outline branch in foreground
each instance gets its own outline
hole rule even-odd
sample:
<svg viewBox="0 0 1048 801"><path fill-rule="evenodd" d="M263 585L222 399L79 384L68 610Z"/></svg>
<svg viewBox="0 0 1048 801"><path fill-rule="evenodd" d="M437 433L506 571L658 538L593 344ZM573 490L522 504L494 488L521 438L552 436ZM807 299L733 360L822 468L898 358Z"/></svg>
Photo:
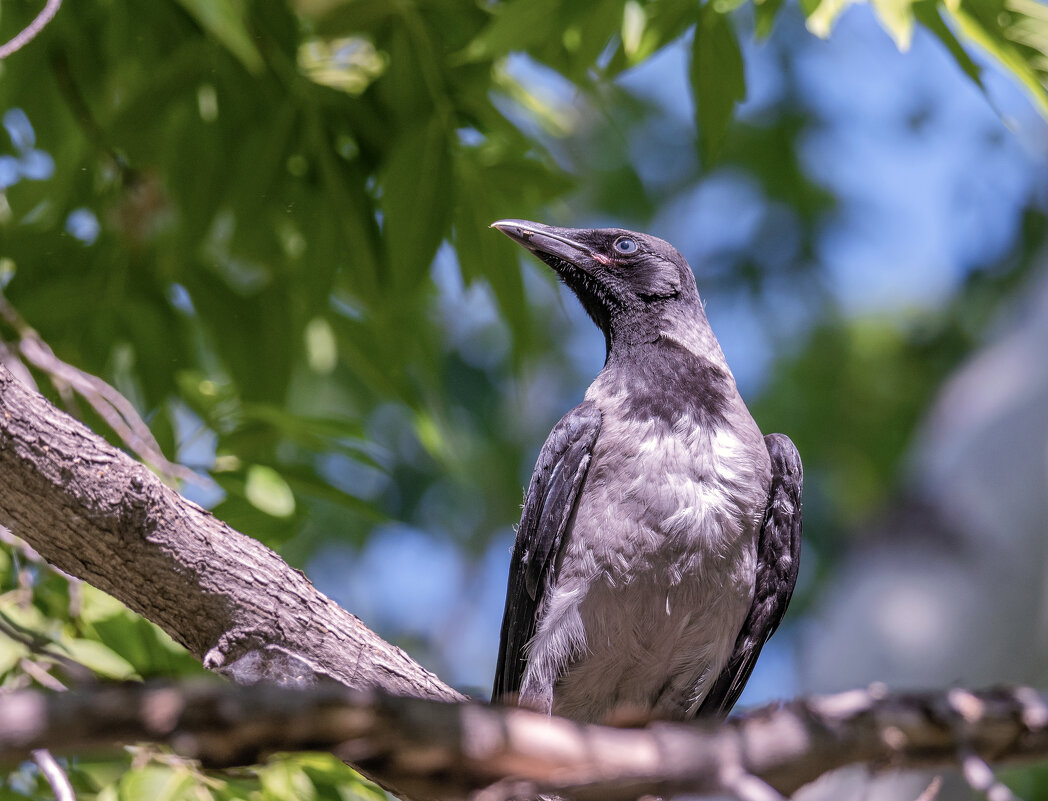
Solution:
<svg viewBox="0 0 1048 801"><path fill-rule="evenodd" d="M761 781L787 795L824 773L852 763L865 763L881 769L955 768L967 758L1000 764L1048 758L1048 696L1025 687L974 693L957 689L942 693L888 693L878 687L772 705L721 724L654 723L643 729L618 729L547 717L523 709L356 694L333 687L297 692L261 687L246 688L200 685L117 685L55 696L32 690L0 697L0 762L20 759L33 748L72 752L144 740L169 744L183 754L215 767L256 763L275 751L327 750L418 797L449 799L481 793L484 799L505 799L542 790L581 799L616 801L652 795L733 793L739 776Z"/></svg>
<svg viewBox="0 0 1048 801"><path fill-rule="evenodd" d="M24 386L0 364L0 522L32 546L49 563L104 590L161 627L208 666L243 684L263 680L285 685L308 686L329 678L352 689L372 689L439 700L458 700L463 697L321 593L304 576L256 540L240 534L163 484L153 473Z"/></svg>

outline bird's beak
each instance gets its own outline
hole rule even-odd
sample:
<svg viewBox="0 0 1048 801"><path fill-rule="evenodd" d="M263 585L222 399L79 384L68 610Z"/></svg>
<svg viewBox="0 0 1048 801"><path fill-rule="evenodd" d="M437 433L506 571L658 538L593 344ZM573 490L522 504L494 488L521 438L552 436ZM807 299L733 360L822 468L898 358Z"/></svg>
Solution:
<svg viewBox="0 0 1048 801"><path fill-rule="evenodd" d="M497 229L556 269L558 267L543 256L551 257L583 268L584 257L591 260L595 255L591 248L567 235L570 231L530 221L515 219L504 219L492 223L490 227Z"/></svg>
<svg viewBox="0 0 1048 801"><path fill-rule="evenodd" d="M504 219L492 223L491 227L500 231L532 253L554 270L563 281L577 296L587 312L605 334L606 339L609 344L612 307L619 304L614 289L607 284L607 277L602 275L600 265L609 265L609 257L586 244L579 235L587 232L555 227L519 219Z"/></svg>

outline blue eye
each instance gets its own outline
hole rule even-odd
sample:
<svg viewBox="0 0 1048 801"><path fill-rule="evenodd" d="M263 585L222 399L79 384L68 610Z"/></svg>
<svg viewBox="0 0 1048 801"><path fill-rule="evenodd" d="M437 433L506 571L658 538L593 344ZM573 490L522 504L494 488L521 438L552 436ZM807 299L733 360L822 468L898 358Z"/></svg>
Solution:
<svg viewBox="0 0 1048 801"><path fill-rule="evenodd" d="M618 237L613 244L614 249L621 254L631 254L636 252L639 246L635 240L626 236Z"/></svg>

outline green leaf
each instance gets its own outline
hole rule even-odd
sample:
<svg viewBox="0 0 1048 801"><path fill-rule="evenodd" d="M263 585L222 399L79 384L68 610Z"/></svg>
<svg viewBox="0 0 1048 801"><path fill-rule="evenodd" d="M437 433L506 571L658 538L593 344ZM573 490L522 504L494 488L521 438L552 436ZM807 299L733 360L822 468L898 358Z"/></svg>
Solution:
<svg viewBox="0 0 1048 801"><path fill-rule="evenodd" d="M17 643L13 640L6 637L0 637L0 678L17 665L22 658L26 656L28 650L22 645Z"/></svg>
<svg viewBox="0 0 1048 801"><path fill-rule="evenodd" d="M297 799L301 801L311 801L317 797L316 787L306 772L293 760L282 760L272 762L259 770L258 774L266 799Z"/></svg>
<svg viewBox="0 0 1048 801"><path fill-rule="evenodd" d="M909 49L912 38L914 23L913 0L871 0L875 13L880 24L891 36L900 52L905 52Z"/></svg>
<svg viewBox="0 0 1048 801"><path fill-rule="evenodd" d="M768 37L772 31L773 25L783 1L784 0L756 0L754 9L755 19L755 34L758 39L764 39Z"/></svg>
<svg viewBox="0 0 1048 801"><path fill-rule="evenodd" d="M298 49L297 60L301 72L316 83L342 91L352 96L361 95L385 70L388 62L386 56L375 48L368 39L361 37L339 37L328 40L314 37L301 44Z"/></svg>
<svg viewBox="0 0 1048 801"><path fill-rule="evenodd" d="M713 164L718 158L731 123L735 104L745 98L746 91L743 60L736 34L729 18L719 13L708 3L701 8L694 36L689 76L694 100L699 139L700 156L705 165Z"/></svg>
<svg viewBox="0 0 1048 801"><path fill-rule="evenodd" d="M97 674L107 678L118 680L128 680L140 678L133 665L114 651L103 644L94 640L76 639L63 639L59 643L70 658L84 665Z"/></svg>
<svg viewBox="0 0 1048 801"><path fill-rule="evenodd" d="M957 39L953 32L943 21L938 0L920 0L911 6L915 16L922 25L940 40L947 49L962 70L980 89L985 89L981 79L981 69L973 60Z"/></svg>
<svg viewBox="0 0 1048 801"><path fill-rule="evenodd" d="M560 0L515 0L498 4L492 20L457 57L462 60L471 61L494 58L526 49L531 45L553 38L558 43L561 39L560 11L563 4Z"/></svg>
<svg viewBox="0 0 1048 801"><path fill-rule="evenodd" d="M96 639L130 664L136 673L144 678L162 675L182 675L199 673L201 669L199 663L155 625L140 617L118 601L100 590L84 584L82 588L82 607L79 620L86 638Z"/></svg>
<svg viewBox="0 0 1048 801"><path fill-rule="evenodd" d="M383 238L386 243L392 282L397 292L407 293L418 288L428 275L431 262L446 231L451 209L448 200L453 185L447 134L439 119L435 116L425 124L402 136L394 145L388 158L382 183L383 189L382 203L384 214Z"/></svg>
<svg viewBox="0 0 1048 801"><path fill-rule="evenodd" d="M311 496L334 503L359 515L370 522L377 523L388 522L388 516L382 513L375 505L333 486L327 481L310 470L291 466L282 468L281 476L292 490L302 496Z"/></svg>
<svg viewBox="0 0 1048 801"><path fill-rule="evenodd" d="M178 0L184 9L197 20L201 27L228 49L244 66L250 73L257 74L263 70L264 62L247 29L243 3L236 0Z"/></svg>
<svg viewBox="0 0 1048 801"><path fill-rule="evenodd" d="M388 801L389 797L378 787L363 777L335 756L324 753L296 753L282 758L297 764L305 772L316 788L327 798L336 798L346 801L357 799L361 801Z"/></svg>
<svg viewBox="0 0 1048 801"><path fill-rule="evenodd" d="M248 467L245 489L245 497L255 508L273 517L286 518L292 516L295 510L295 500L291 488L281 475L271 467L256 464Z"/></svg>
<svg viewBox="0 0 1048 801"><path fill-rule="evenodd" d="M577 127L577 114L574 108L552 102L534 91L534 87L527 83L520 81L503 69L496 68L493 76L496 87L528 113L530 117L548 133L559 138L569 137Z"/></svg>
<svg viewBox="0 0 1048 801"><path fill-rule="evenodd" d="M455 210L454 242L464 280L468 282L479 275L487 279L518 344L523 345L529 338L529 320L520 267L518 249L505 237L489 229L489 225L497 218L500 207L508 213L509 209L493 199L492 183L495 179L494 175L479 173L471 160L463 158L458 161L458 178L461 191Z"/></svg>
<svg viewBox="0 0 1048 801"><path fill-rule="evenodd" d="M978 45L994 58L1022 84L1042 115L1048 119L1048 8L1032 0L947 0L944 6L958 26L962 35Z"/></svg>
<svg viewBox="0 0 1048 801"><path fill-rule="evenodd" d="M317 316L311 319L304 329L304 336L307 359L308 364L313 371L319 374L330 374L338 364L338 351L335 336L330 324L325 318Z"/></svg>
<svg viewBox="0 0 1048 801"><path fill-rule="evenodd" d="M661 0L643 6L644 22L642 35L635 49L627 53L625 38L612 57L603 74L611 78L626 69L640 63L665 46L678 39L696 19L696 4L691 0Z"/></svg>
<svg viewBox="0 0 1048 801"><path fill-rule="evenodd" d="M148 765L142 768L130 771L122 777L119 783L118 798L122 801L141 801L146 798L152 801L178 801L196 796L197 778L188 770L157 765Z"/></svg>
<svg viewBox="0 0 1048 801"><path fill-rule="evenodd" d="M640 49L646 27L646 16L644 7L634 0L627 0L623 8L623 15L621 37L622 47L627 59L633 62Z"/></svg>
<svg viewBox="0 0 1048 801"><path fill-rule="evenodd" d="M801 5L807 16L806 27L811 33L820 38L828 38L836 21L845 8L853 2L853 0L813 0L801 0Z"/></svg>
<svg viewBox="0 0 1048 801"><path fill-rule="evenodd" d="M365 440L365 433L359 421L348 417L331 417L298 415L279 406L267 404L244 404L239 410L243 423L239 428L249 436L257 434L249 429L262 427L270 429L272 436L266 437L267 443L275 444L275 437L286 437L302 447L314 451L335 450L346 454L357 460L384 470L382 463L377 460L374 446Z"/></svg>

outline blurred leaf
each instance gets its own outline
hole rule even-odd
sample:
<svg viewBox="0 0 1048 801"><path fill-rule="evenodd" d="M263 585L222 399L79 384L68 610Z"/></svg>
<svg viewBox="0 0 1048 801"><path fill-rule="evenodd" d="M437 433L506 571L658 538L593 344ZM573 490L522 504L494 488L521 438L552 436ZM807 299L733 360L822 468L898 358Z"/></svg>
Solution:
<svg viewBox="0 0 1048 801"><path fill-rule="evenodd" d="M517 337L519 347L526 347L530 334L530 322L520 269L518 249L507 238L488 228L497 217L499 210L510 211L509 204L499 202L494 196L498 189L498 173L488 172L483 177L477 173L473 159L464 157L457 160L457 179L460 190L459 200L455 205L454 244L464 279L468 282L479 276L485 277L490 285L508 325Z"/></svg>
<svg viewBox="0 0 1048 801"><path fill-rule="evenodd" d="M338 360L337 344L334 333L329 323L323 317L314 317L306 326L304 333L305 345L308 364L314 372L322 374L329 374L336 368Z"/></svg>
<svg viewBox="0 0 1048 801"><path fill-rule="evenodd" d="M298 53L298 64L303 73L316 83L338 89L352 95L358 95L365 91L370 84L383 73L387 65L386 56L376 50L371 42L360 37L342 37L331 40L311 39L300 45Z"/></svg>
<svg viewBox="0 0 1048 801"><path fill-rule="evenodd" d="M5 636L0 636L0 679L16 666L22 658L26 656L27 652L26 648Z"/></svg>
<svg viewBox="0 0 1048 801"><path fill-rule="evenodd" d="M475 60L496 58L514 51L526 50L530 45L544 41L560 42L563 29L560 23L562 0L510 0L494 5L492 21L474 38L460 55L464 59Z"/></svg>
<svg viewBox="0 0 1048 801"><path fill-rule="evenodd" d="M627 0L623 8L623 15L621 35L622 49L628 60L635 63L642 43L646 25L646 13L644 7L634 0Z"/></svg>
<svg viewBox="0 0 1048 801"><path fill-rule="evenodd" d="M306 771L300 766L296 760L274 761L258 770L258 774L266 799L299 799L299 801L313 801L317 796L316 788Z"/></svg>
<svg viewBox="0 0 1048 801"><path fill-rule="evenodd" d="M828 38L836 21L845 8L856 0L801 0L802 8L807 16L806 27L813 34L824 39Z"/></svg>
<svg viewBox="0 0 1048 801"><path fill-rule="evenodd" d="M401 136L394 145L387 160L382 183L383 232L388 251L392 283L396 292L407 292L429 273L430 265L448 225L451 211L448 199L452 191L452 175L447 134L439 119L435 117L426 123Z"/></svg>
<svg viewBox="0 0 1048 801"><path fill-rule="evenodd" d="M940 40L962 70L981 90L985 90L981 78L981 69L971 58L957 39L952 30L946 25L941 16L942 12L939 0L919 0L912 5L913 13L921 24Z"/></svg>
<svg viewBox="0 0 1048 801"><path fill-rule="evenodd" d="M713 164L718 158L731 123L735 104L745 98L746 90L742 54L730 19L713 8L712 3L707 2L701 9L694 35L689 73L699 134L699 151L705 165Z"/></svg>
<svg viewBox="0 0 1048 801"><path fill-rule="evenodd" d="M273 428L276 435L288 438L305 448L319 451L331 449L345 452L360 461L381 468L381 463L374 458L375 446L364 439L365 433L359 421L347 418L306 416L294 414L284 408L265 404L245 404L240 411L244 423L257 422Z"/></svg>
<svg viewBox="0 0 1048 801"><path fill-rule="evenodd" d="M182 768L152 764L124 774L118 785L118 801L142 801L146 799L153 801L179 801L183 799L197 801L196 780L192 772Z"/></svg>
<svg viewBox="0 0 1048 801"><path fill-rule="evenodd" d="M246 16L243 3L238 0L177 0L188 11L204 29L219 41L252 73L259 73L263 67L263 59L246 28Z"/></svg>
<svg viewBox="0 0 1048 801"><path fill-rule="evenodd" d="M357 799L364 801L386 801L389 797L378 787L365 779L359 774L332 754L322 753L293 754L289 758L299 765L317 789L323 793L325 798L335 796L346 801Z"/></svg>
<svg viewBox="0 0 1048 801"><path fill-rule="evenodd" d="M755 13L755 33L758 39L763 39L769 36L773 28L774 22L781 7L783 0L755 0L754 15Z"/></svg>
<svg viewBox="0 0 1048 801"><path fill-rule="evenodd" d="M317 15L314 19L315 30L318 34L326 36L336 36L351 31L373 31L397 13L398 7L387 0L351 0L347 2L341 2L321 5L314 10Z"/></svg>
<svg viewBox="0 0 1048 801"><path fill-rule="evenodd" d="M870 0L878 20L882 26L889 34L900 51L904 52L909 49L912 38L914 22L913 0Z"/></svg>
<svg viewBox="0 0 1048 801"><path fill-rule="evenodd" d="M556 137L563 137L572 133L576 123L575 109L550 101L536 93L531 86L526 85L504 70L496 67L494 78L497 88L530 114L545 131Z"/></svg>
<svg viewBox="0 0 1048 801"><path fill-rule="evenodd" d="M976 43L994 58L1022 84L1042 115L1048 118L1048 6L1033 0L945 0L945 7L958 26L963 36Z"/></svg>
<svg viewBox="0 0 1048 801"><path fill-rule="evenodd" d="M256 508L274 517L289 517L294 514L295 508L294 495L290 487L281 475L271 467L256 464L248 467L245 490L245 497Z"/></svg>
<svg viewBox="0 0 1048 801"><path fill-rule="evenodd" d="M63 638L59 643L69 657L87 667L96 674L102 677L115 680L128 680L141 678L131 663L113 650L100 642L92 640L82 639Z"/></svg>
<svg viewBox="0 0 1048 801"><path fill-rule="evenodd" d="M281 470L281 476L296 493L310 495L336 504L355 513L371 523L386 522L390 519L373 504L338 488L312 471L294 466L284 466Z"/></svg>
<svg viewBox="0 0 1048 801"><path fill-rule="evenodd" d="M199 661L152 623L125 609L123 614L95 622L87 632L97 637L100 642L129 663L137 675L145 679L153 678L198 675L205 673Z"/></svg>
<svg viewBox="0 0 1048 801"><path fill-rule="evenodd" d="M604 74L613 77L623 70L641 62L684 34L688 26L694 23L697 18L697 5L691 0L660 0L643 6L644 22L640 38L632 52L626 52L625 46L620 46L615 52Z"/></svg>
<svg viewBox="0 0 1048 801"><path fill-rule="evenodd" d="M137 675L143 678L197 674L204 672L199 662L155 625L137 615L111 596L85 583L80 590L82 594L82 609L78 621L86 637L94 638L130 664Z"/></svg>

